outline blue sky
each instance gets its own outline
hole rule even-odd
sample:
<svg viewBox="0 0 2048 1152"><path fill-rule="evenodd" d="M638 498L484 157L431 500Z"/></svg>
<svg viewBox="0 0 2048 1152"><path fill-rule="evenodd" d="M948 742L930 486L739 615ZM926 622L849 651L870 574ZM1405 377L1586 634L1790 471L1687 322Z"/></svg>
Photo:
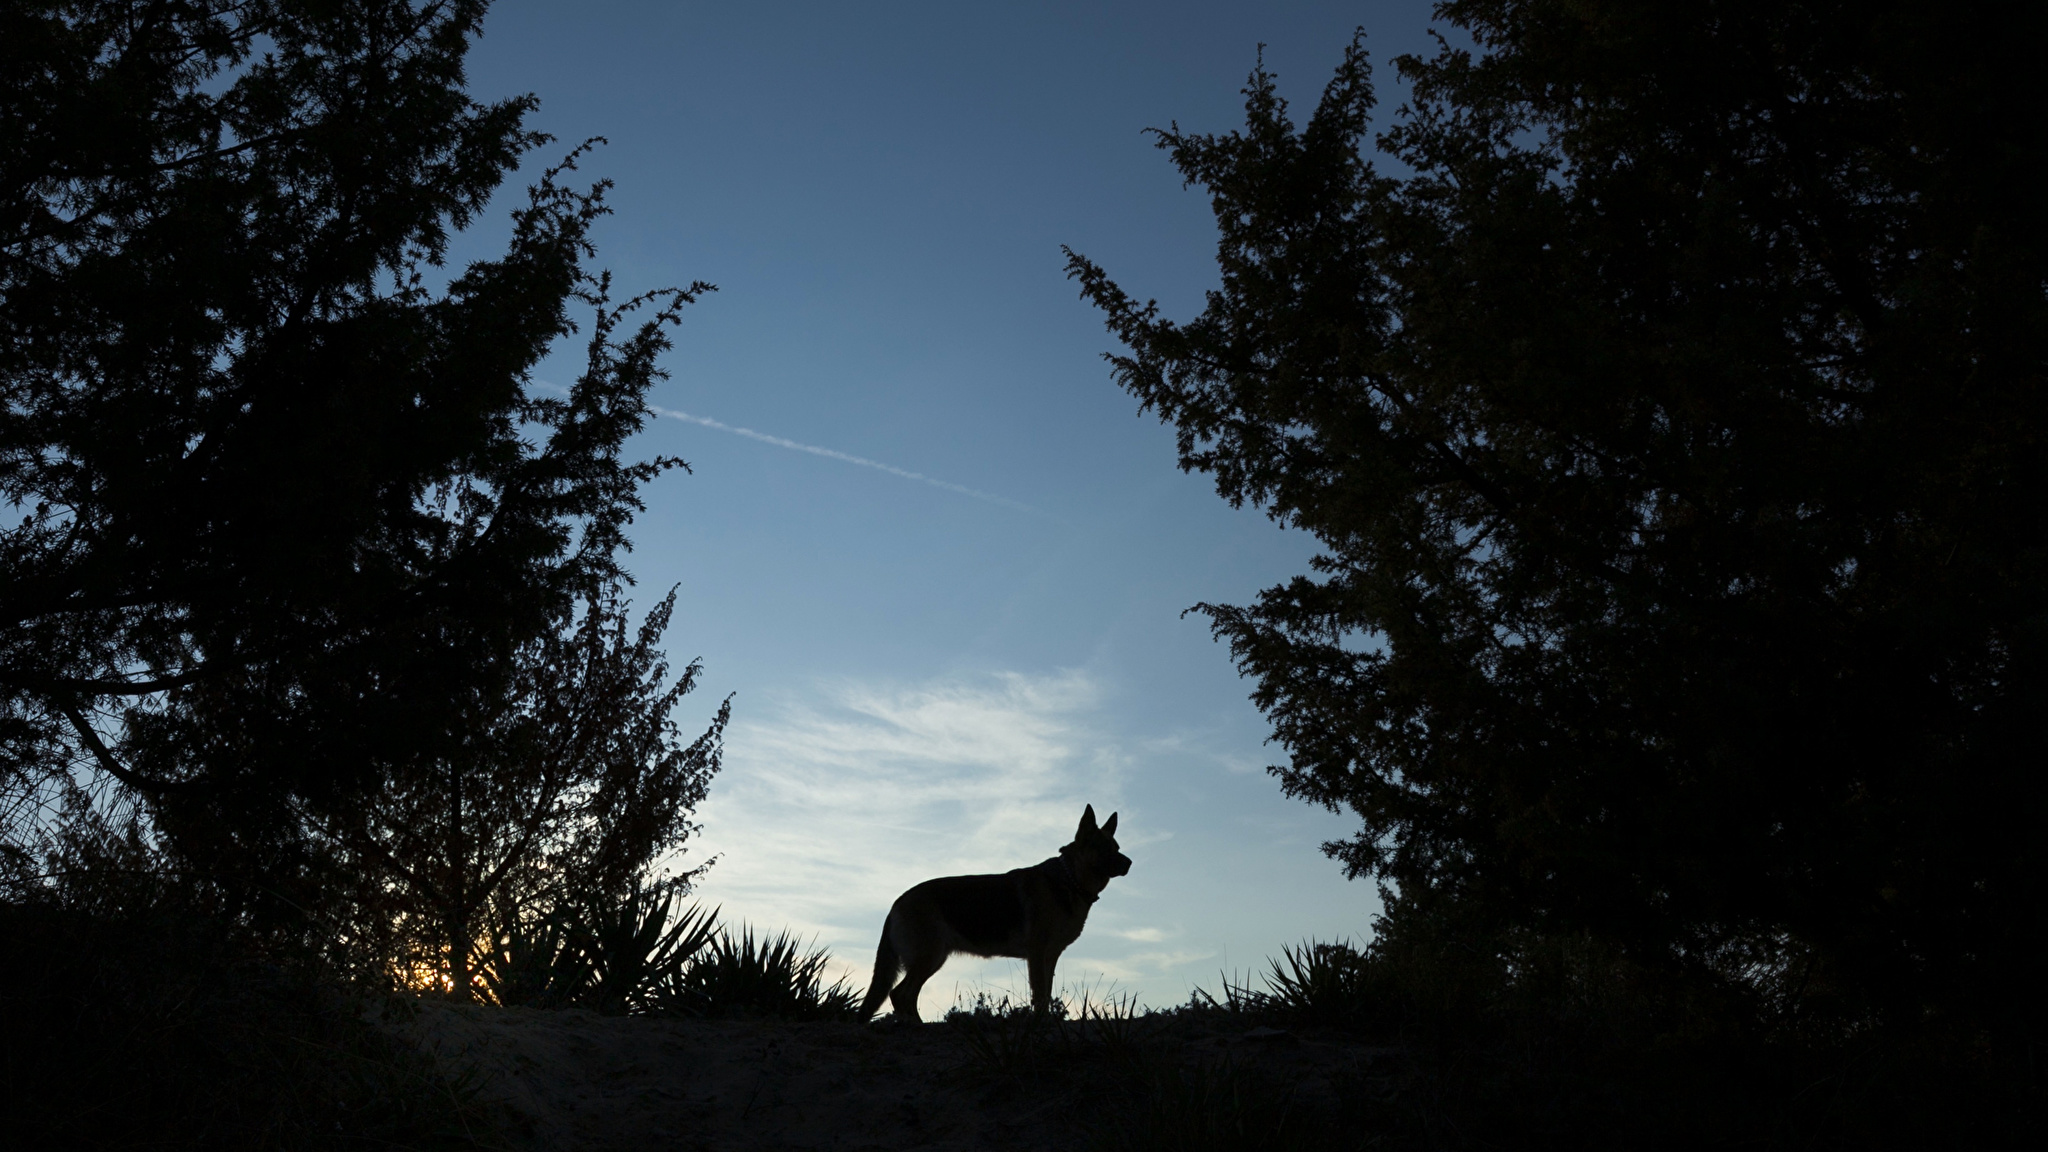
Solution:
<svg viewBox="0 0 2048 1152"><path fill-rule="evenodd" d="M642 451L682 455L694 468L652 486L631 561L644 603L680 585L670 656L707 666L692 722L735 693L726 760L687 860L719 857L698 892L732 919L815 937L861 985L889 902L928 876L1034 864L1069 838L1084 803L1119 813L1132 875L1111 885L1058 973L1065 987L1169 1005L1306 937L1362 939L1378 901L1316 850L1354 823L1284 797L1263 768L1280 754L1222 648L1185 609L1199 601L1236 602L1305 567L1313 542L1221 501L1206 478L1177 471L1171 434L1114 385L1100 356L1114 344L1064 275L1060 244L1072 245L1177 318L1194 315L1215 278L1209 209L1140 131L1174 121L1197 131L1235 128L1258 45L1303 117L1360 24L1378 61L1428 47L1425 3L722 4L499 1L471 58L471 88L484 99L532 91L543 101L535 125L559 137L540 164L589 135L609 138L583 171L618 181L598 257L625 291L706 279L720 289L688 310ZM1021 962L955 959L925 991L928 1016L964 994L1023 990ZM464 238L457 259L500 243L502 218ZM536 377L565 382L576 366L568 348ZM1384 66L1383 108L1400 103Z"/></svg>

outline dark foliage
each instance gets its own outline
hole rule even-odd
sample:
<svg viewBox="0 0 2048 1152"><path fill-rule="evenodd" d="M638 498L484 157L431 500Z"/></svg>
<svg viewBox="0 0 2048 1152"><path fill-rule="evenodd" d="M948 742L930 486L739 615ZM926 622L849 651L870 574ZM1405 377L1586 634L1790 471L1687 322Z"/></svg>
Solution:
<svg viewBox="0 0 2048 1152"><path fill-rule="evenodd" d="M462 62L486 4L401 0L78 2L6 5L0 22L0 494L12 510L0 529L0 793L16 847L23 814L98 773L144 797L180 864L221 887L230 915L286 925L320 912L345 861L307 827L336 819L420 762L466 764L477 702L515 695L520 653L619 575L618 559L639 486L675 461L624 462L620 445L641 426L668 325L700 286L616 303L584 265L604 186L573 192L549 173L515 212L507 253L436 281L450 231L470 225L519 156L545 139L521 127L532 98L479 105L464 92ZM594 311L585 370L564 396L529 394L528 373L581 305Z"/></svg>
<svg viewBox="0 0 2048 1152"><path fill-rule="evenodd" d="M1376 142L1409 174L1380 173L1366 154L1373 93L1359 43L1299 129L1263 69L1252 76L1241 133L1163 132L1159 143L1215 203L1222 283L1193 322L1167 322L1079 256L1070 267L1131 353L1114 359L1118 382L1179 429L1182 466L1214 473L1220 493L1317 535L1316 569L1240 606L1204 605L1291 756L1276 772L1289 794L1360 816L1360 833L1329 848L1351 872L1387 883L1396 927L1423 913L1468 925L1488 964L1527 965L1553 940L1588 939L1641 970L1728 990L1719 1010L1822 1031L1882 1022L1986 1034L2015 1060L2039 1021L2048 692L2047 221L2036 201L2048 168L2048 122L2034 57L2048 9L2018 4L1469 0L1440 7L1478 46L1399 61L1414 97Z"/></svg>
<svg viewBox="0 0 2048 1152"><path fill-rule="evenodd" d="M961 1036L969 1067L996 1090L1057 1102L1092 1147L1106 1149L1727 1149L2022 1148L2038 1142L2039 1089L1984 1049L1944 1052L1876 1030L1852 1037L1768 1036L1734 1025L1711 1005L1682 1002L1698 990L1631 963L1616 948L1583 936L1521 947L1515 965L1443 914L1415 915L1417 923L1389 926L1365 950L1313 942L1285 950L1260 981L1225 980L1220 996L1197 991L1186 1006L1144 1013L1130 1003L1082 1004L1071 1020L984 997L947 1015L947 1026Z"/></svg>
<svg viewBox="0 0 2048 1152"><path fill-rule="evenodd" d="M0 1103L10 1147L211 1149L456 1148L488 1146L493 1121L469 1087L371 1021L382 1002L352 999L301 972L231 944L207 919L169 906L111 917L45 906L0 905L0 1018Z"/></svg>
<svg viewBox="0 0 2048 1152"><path fill-rule="evenodd" d="M1421 905L1400 910L1407 922L1388 924L1363 957L1362 1010L1352 1015L1378 1036L1403 1046L1403 1062L1366 1101L1362 1121L1416 1146L1437 1143L1436 1133L1455 1132L1457 1145L1564 1149L1589 1147L1918 1149L1927 1147L2018 1148L2030 1145L2042 1107L2037 1073L1973 1034L1898 1028L1852 1031L1785 1020L1772 1030L1748 1026L1743 997L1632 962L1618 947L1585 934L1491 943L1458 916Z"/></svg>
<svg viewBox="0 0 2048 1152"><path fill-rule="evenodd" d="M1630 962L1618 948L1583 934L1507 945L1487 942L1453 914L1404 903L1365 951L1316 943L1285 951L1258 989L1226 982L1221 1000L1200 992L1172 1017L1176 1027L1287 1028L1311 1037L1344 1036L1368 1043L1370 1058L1339 1084L1335 1110L1296 1120L1332 1134L1330 1146L1351 1146L1362 1132L1384 1147L1507 1148L1997 1148L2030 1146L2041 1104L2033 1074L1980 1045L1946 1049L1922 1035L1879 1029L1852 1035L1757 1031L1693 984Z"/></svg>
<svg viewBox="0 0 2048 1152"><path fill-rule="evenodd" d="M706 732L685 740L672 715L698 681L695 663L672 681L659 645L674 610L674 592L650 611L637 630L628 628L628 607L615 583L584 603L580 614L516 651L504 695L473 695L458 718L465 736L458 746L429 750L392 765L381 790L308 826L307 832L340 866L346 936L367 961L393 965L416 987L427 978L460 996L478 990L480 949L544 943L564 912L603 941L632 937L646 918L665 924L670 898L688 887L696 871L661 877L657 869L696 829L689 819L717 770L729 705L721 705Z"/></svg>

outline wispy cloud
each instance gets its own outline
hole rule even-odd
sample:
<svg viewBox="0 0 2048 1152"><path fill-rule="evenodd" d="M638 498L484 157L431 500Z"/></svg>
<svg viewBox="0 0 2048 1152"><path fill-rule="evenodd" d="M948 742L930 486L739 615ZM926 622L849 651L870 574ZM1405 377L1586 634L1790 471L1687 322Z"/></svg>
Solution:
<svg viewBox="0 0 2048 1152"><path fill-rule="evenodd" d="M662 415L779 447L869 468L1035 516L1051 519L1058 518L1033 506L998 495L898 467L894 465L820 446L811 445L682 411L650 405L650 410Z"/></svg>

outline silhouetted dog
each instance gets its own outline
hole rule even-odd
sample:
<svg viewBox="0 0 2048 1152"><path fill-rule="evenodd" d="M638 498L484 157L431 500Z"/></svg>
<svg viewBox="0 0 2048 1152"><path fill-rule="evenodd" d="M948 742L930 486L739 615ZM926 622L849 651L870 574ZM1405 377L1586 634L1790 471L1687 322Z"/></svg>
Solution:
<svg viewBox="0 0 2048 1152"><path fill-rule="evenodd" d="M872 979L862 1006L862 1019L870 1018L888 995L898 1019L918 1023L917 999L922 987L954 952L1026 959L1034 1009L1043 1012L1049 1009L1054 968L1060 954L1081 934L1089 909L1111 878L1128 874L1132 862L1119 851L1114 835L1118 818L1115 813L1098 829L1092 805L1086 807L1074 840L1045 862L1001 874L942 877L916 885L897 898L884 924Z"/></svg>

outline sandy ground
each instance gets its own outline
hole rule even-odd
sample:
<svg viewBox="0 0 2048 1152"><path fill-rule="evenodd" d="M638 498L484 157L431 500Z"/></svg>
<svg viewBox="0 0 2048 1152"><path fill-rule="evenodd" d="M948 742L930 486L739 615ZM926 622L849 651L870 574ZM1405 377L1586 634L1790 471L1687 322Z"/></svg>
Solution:
<svg viewBox="0 0 2048 1152"><path fill-rule="evenodd" d="M961 1030L941 1023L905 1027L600 1017L582 1010L546 1011L424 1003L407 1030L441 1059L480 1077L484 1098L500 1102L509 1119L503 1138L515 1148L580 1152L671 1149L719 1152L760 1149L869 1150L1069 1150L1089 1147L1092 1136L1068 1092L1041 1090L992 1073ZM1219 1030L1188 1032L1169 1041L1179 1058L1192 1063L1227 1058L1270 1066L1312 1096L1326 1093L1333 1078L1354 1073L1385 1051L1305 1040L1273 1029Z"/></svg>

